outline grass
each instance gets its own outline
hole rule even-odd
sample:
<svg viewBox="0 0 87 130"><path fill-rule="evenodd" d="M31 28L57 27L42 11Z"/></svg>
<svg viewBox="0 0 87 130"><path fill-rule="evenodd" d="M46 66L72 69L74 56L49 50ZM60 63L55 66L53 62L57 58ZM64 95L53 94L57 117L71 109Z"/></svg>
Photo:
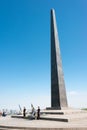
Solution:
<svg viewBox="0 0 87 130"><path fill-rule="evenodd" d="M87 108L83 108L80 110L87 110Z"/></svg>

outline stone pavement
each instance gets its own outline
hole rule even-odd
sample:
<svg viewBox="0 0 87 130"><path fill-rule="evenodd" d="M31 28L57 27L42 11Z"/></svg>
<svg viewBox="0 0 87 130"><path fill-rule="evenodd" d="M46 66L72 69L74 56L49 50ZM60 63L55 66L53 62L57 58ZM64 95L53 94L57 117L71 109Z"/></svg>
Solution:
<svg viewBox="0 0 87 130"><path fill-rule="evenodd" d="M78 120L82 120L87 119L87 111L80 110L76 109L66 109L64 110L42 110L41 112L40 119L43 120L59 121L66 122L74 121ZM23 116L21 115L14 115L11 117L16 118L23 118ZM32 114L28 115L27 114L25 118L28 119L32 119L33 118L33 119L35 118L30 115Z"/></svg>
<svg viewBox="0 0 87 130"><path fill-rule="evenodd" d="M14 130L12 129L16 130L20 129L27 130L87 130L87 119L74 121L70 122L61 122L55 121L39 120L32 120L20 118L12 118L9 116L5 116L7 117L0 117L0 130L10 130L8 129Z"/></svg>
<svg viewBox="0 0 87 130"><path fill-rule="evenodd" d="M74 121L87 119L87 111L82 110L78 109L67 109L63 110L44 110L43 114L44 112L44 114L41 115L41 119L46 120L51 120L58 121L69 122Z"/></svg>

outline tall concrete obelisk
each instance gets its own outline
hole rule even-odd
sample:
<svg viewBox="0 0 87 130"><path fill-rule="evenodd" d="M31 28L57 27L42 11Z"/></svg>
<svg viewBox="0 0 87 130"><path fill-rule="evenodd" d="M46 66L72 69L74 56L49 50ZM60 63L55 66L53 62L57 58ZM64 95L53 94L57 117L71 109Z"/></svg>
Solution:
<svg viewBox="0 0 87 130"><path fill-rule="evenodd" d="M68 107L67 102L66 92L65 88L64 77L63 73L62 64L60 52L59 41L56 22L55 12L53 8L51 11L51 108L54 109L61 109L67 107Z"/></svg>

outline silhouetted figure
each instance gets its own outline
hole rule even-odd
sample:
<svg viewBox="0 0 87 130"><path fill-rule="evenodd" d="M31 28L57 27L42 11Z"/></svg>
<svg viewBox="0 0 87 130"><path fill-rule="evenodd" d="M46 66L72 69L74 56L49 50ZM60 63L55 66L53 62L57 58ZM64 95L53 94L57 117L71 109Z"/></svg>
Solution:
<svg viewBox="0 0 87 130"><path fill-rule="evenodd" d="M24 106L23 113L24 118L26 115L26 108Z"/></svg>
<svg viewBox="0 0 87 130"><path fill-rule="evenodd" d="M34 118L36 113L36 112L34 107L31 103L31 109L32 107L31 113Z"/></svg>
<svg viewBox="0 0 87 130"><path fill-rule="evenodd" d="M2 116L6 117L4 116L6 116L6 113L3 108L3 111Z"/></svg>
<svg viewBox="0 0 87 130"><path fill-rule="evenodd" d="M4 111L2 114L2 116L4 116L5 118L6 115Z"/></svg>
<svg viewBox="0 0 87 130"><path fill-rule="evenodd" d="M40 107L38 105L37 114L37 119L40 119Z"/></svg>

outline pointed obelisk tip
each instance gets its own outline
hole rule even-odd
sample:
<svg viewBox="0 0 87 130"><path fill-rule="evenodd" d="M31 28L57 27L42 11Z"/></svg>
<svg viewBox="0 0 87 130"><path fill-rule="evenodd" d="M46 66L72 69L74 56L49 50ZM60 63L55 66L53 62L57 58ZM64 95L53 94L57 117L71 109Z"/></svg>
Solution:
<svg viewBox="0 0 87 130"><path fill-rule="evenodd" d="M51 13L56 11L52 8L51 11Z"/></svg>

